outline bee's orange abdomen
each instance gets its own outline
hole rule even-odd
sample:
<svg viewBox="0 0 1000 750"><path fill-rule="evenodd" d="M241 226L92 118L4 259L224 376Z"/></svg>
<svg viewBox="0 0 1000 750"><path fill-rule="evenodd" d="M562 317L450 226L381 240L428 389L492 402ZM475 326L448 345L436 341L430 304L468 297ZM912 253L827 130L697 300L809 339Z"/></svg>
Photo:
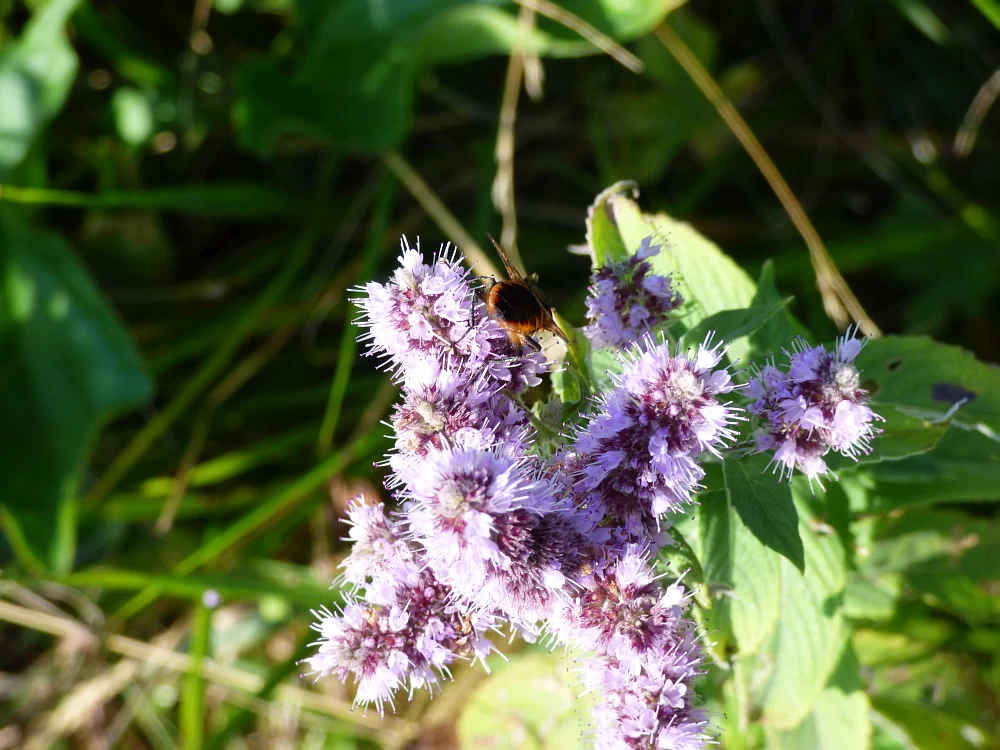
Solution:
<svg viewBox="0 0 1000 750"><path fill-rule="evenodd" d="M504 281L494 285L489 291L487 305L492 316L505 327L516 330L528 335L537 331L546 324L546 311L533 292L525 284L511 281Z"/></svg>

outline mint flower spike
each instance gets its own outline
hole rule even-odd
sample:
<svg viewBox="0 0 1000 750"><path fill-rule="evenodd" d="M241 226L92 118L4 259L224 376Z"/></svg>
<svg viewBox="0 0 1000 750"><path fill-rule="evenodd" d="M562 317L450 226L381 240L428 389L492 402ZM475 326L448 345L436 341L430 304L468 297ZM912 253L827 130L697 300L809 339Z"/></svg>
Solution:
<svg viewBox="0 0 1000 750"><path fill-rule="evenodd" d="M860 373L854 363L865 342L856 338L856 327L837 340L835 351L829 352L822 346L811 347L801 338L792 342L792 350L783 352L788 361L786 369L781 369L772 362L757 372L750 382L747 394L754 402L747 408L758 420L754 451L758 453L774 451L771 465L782 478L790 478L796 469L823 488L820 476L834 476L822 458L832 450L854 460L871 452L870 441L879 430L873 423L884 420L869 407L870 396L860 385Z"/></svg>
<svg viewBox="0 0 1000 750"><path fill-rule="evenodd" d="M411 540L419 545L430 569L450 586L456 598L476 611L500 612L523 632L532 632L536 622L549 616L556 601L565 596L564 589L583 564L587 541L554 484L536 471L533 457L516 455L517 446L498 445L491 448L469 448L431 452L408 488L405 516Z"/></svg>
<svg viewBox="0 0 1000 750"><path fill-rule="evenodd" d="M578 490L603 509L608 521L626 530L627 536L642 542L663 516L688 504L704 475L699 458L706 451L716 455L735 439L741 410L720 399L740 387L733 383L727 367L718 368L725 352L722 344L712 344L712 333L691 353L678 348L674 354L667 343L657 343L648 335L623 357L624 371L613 377L614 386L598 403L600 408L576 441L575 449L581 454Z"/></svg>
<svg viewBox="0 0 1000 750"><path fill-rule="evenodd" d="M678 581L663 589L650 565L647 552L632 544L621 558L596 567L583 592L565 616L564 630L582 647L597 653L597 658L586 661L579 671L586 692L599 691L600 699L595 713L597 720L595 747L604 750L620 750L638 748L702 748L709 740L707 714L693 703L696 698L692 685L694 678L703 673L704 655L696 636L696 627L686 614L691 596Z"/></svg>
<svg viewBox="0 0 1000 750"><path fill-rule="evenodd" d="M684 303L681 295L674 289L672 277L655 274L648 259L659 253L662 247L651 236L643 239L636 253L623 261L606 265L594 271L586 304L589 323L584 331L594 348L607 347L622 348L639 341L667 320L670 313Z"/></svg>

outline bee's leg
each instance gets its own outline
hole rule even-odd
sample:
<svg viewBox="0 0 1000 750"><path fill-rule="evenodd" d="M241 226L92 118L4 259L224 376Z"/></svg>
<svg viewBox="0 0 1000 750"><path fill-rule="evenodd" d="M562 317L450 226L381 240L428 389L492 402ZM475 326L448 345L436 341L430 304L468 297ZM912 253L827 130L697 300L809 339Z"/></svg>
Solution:
<svg viewBox="0 0 1000 750"><path fill-rule="evenodd" d="M543 350L540 343L530 336L524 336L523 338L524 342L534 351L531 353L537 353Z"/></svg>

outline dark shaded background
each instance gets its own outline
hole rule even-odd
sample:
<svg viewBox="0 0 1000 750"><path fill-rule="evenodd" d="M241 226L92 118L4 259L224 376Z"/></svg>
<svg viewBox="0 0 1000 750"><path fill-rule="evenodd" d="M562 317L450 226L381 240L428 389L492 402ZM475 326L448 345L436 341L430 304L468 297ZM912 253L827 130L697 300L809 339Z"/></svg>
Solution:
<svg viewBox="0 0 1000 750"><path fill-rule="evenodd" d="M395 26L374 31L364 3L347 0L228 0L188 3L95 0L74 10L68 36L80 62L66 103L5 183L44 191L15 200L22 219L61 231L121 315L157 386L149 405L110 424L81 477L80 529L73 568L104 564L137 574L136 579L78 579L70 585L102 587L101 609L111 628L144 640L201 611L196 593L210 586L243 606L233 618L246 637L237 650L289 675L306 633L307 605L320 600L342 549L335 517L358 488L379 494L382 419L394 394L371 360L355 356L346 287L389 275L401 234L422 236L425 251L448 239L412 193L387 172L379 153L396 148L475 239L502 230L490 193L496 170L494 151L508 56L460 53L470 38L445 37L421 63L407 45L447 2L387 2ZM969 112L978 91L985 103L1000 90L1000 33L976 3L959 0L861 0L814 2L694 0L668 19L739 109L798 197L865 309L886 333L924 334L968 348L986 362L999 360L1000 246L997 108ZM586 208L601 189L622 178L639 180L643 207L688 220L754 275L772 257L781 291L796 296L792 311L825 340L838 333L824 315L806 248L760 172L686 74L647 30L622 39L648 69L638 76L604 55L544 59L543 99L521 95L517 119L514 181L520 254L567 319L581 325L589 261L566 248L583 241ZM54 641L20 637L0 656L3 672L36 671L39 693L22 694L8 719L37 729L37 708L55 702L66 667ZM26 4L0 1L0 44L12 44L30 14ZM116 462L152 423L158 431L114 477ZM615 29L596 2L576 2L600 28ZM223 198L210 188L233 182L253 189ZM578 45L577 36L548 21L539 22L554 35ZM382 90L359 85L386 65ZM257 581L241 595L226 573ZM272 500L274 513L251 516Z"/></svg>

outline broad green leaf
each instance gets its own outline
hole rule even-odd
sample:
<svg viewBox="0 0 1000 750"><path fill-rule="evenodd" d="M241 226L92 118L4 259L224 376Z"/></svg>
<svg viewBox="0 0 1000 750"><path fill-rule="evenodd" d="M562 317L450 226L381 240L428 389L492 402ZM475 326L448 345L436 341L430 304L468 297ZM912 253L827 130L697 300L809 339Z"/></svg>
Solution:
<svg viewBox="0 0 1000 750"><path fill-rule="evenodd" d="M856 466L899 460L924 454L934 449L941 439L948 432L949 426L948 421L934 421L915 416L892 404L881 404L873 407L877 414L886 421L876 423L876 428L881 431L873 438L871 446L872 450L868 455L862 454L855 460L832 452L825 457L828 466L834 473L851 469Z"/></svg>
<svg viewBox="0 0 1000 750"><path fill-rule="evenodd" d="M786 558L781 558L781 600L777 623L769 647L773 668L760 700L765 723L777 729L793 729L809 714L824 688L839 659L847 634L842 608L845 583L845 560L843 548L838 538L829 534L821 535L812 530L807 520L802 520L799 528L804 548L805 574L796 570Z"/></svg>
<svg viewBox="0 0 1000 750"><path fill-rule="evenodd" d="M724 652L731 638L735 639L741 659L756 652L773 630L778 614L780 595L780 557L762 544L743 522L730 503L729 493L725 491L705 491L699 495L698 520L698 553L702 564L704 579L711 600L713 629L718 629L715 637L720 643L720 650ZM713 477L708 486L723 485L722 477Z"/></svg>
<svg viewBox="0 0 1000 750"><path fill-rule="evenodd" d="M11 211L0 214L0 349L0 445L0 501L7 534L22 558L37 567L42 564L62 573L72 565L75 542L76 492L89 448L104 421L150 398L151 386L140 359L120 321L75 258L72 250L60 237L22 224Z"/></svg>
<svg viewBox="0 0 1000 750"><path fill-rule="evenodd" d="M844 610L845 615L853 620L882 621L891 619L895 612L902 585L901 576L890 573L870 577L853 571L848 574L845 591Z"/></svg>
<svg viewBox="0 0 1000 750"><path fill-rule="evenodd" d="M979 431L996 441L1000 441L1000 368L979 361L970 353L958 347L939 343L927 338L889 336L869 341L857 359L857 365L863 371L862 384L871 391L874 402L893 404L916 416L941 420L955 408L952 419L955 424Z"/></svg>
<svg viewBox="0 0 1000 750"><path fill-rule="evenodd" d="M875 464L869 469L874 485L867 499L866 512L885 512L946 501L989 501L1000 499L1000 446L994 441L978 433L953 428L944 434L933 449L921 455ZM872 447L878 451L877 440Z"/></svg>
<svg viewBox="0 0 1000 750"><path fill-rule="evenodd" d="M515 657L479 686L466 703L456 727L460 747L464 750L478 750L485 748L500 750L570 750L589 747L585 733L592 728L592 710L596 697L593 693L578 698L581 691L578 679L571 670L574 664L564 653L547 654L529 653Z"/></svg>
<svg viewBox="0 0 1000 750"><path fill-rule="evenodd" d="M721 340L731 344L756 332L782 311L791 301L793 297L788 297L773 303L732 310L724 310L705 318L685 334L682 339L683 343L692 346L702 343L710 332L716 332L715 341Z"/></svg>
<svg viewBox="0 0 1000 750"><path fill-rule="evenodd" d="M741 655L758 652L776 626L780 611L781 599L782 557L761 543L757 537L744 523L735 511L730 510L730 521L733 527L733 554L732 591L729 604L729 613L734 637L738 644Z"/></svg>
<svg viewBox="0 0 1000 750"><path fill-rule="evenodd" d="M696 325L707 317L723 310L747 308L752 305L756 289L751 277L716 245L702 235L688 223L676 220L662 213L643 216L665 243L665 250L652 258L651 263L658 273L667 274L675 272L679 274L681 294L694 303L695 309L689 317L689 325ZM742 358L743 351L734 355Z"/></svg>
<svg viewBox="0 0 1000 750"><path fill-rule="evenodd" d="M727 457L723 463L727 491L732 505L744 523L762 543L790 560L800 571L804 570L804 554L799 532L798 515L792 496L791 488L788 482L783 482L767 469L768 459L762 455L752 455L745 457Z"/></svg>
<svg viewBox="0 0 1000 750"><path fill-rule="evenodd" d="M259 153L270 154L280 137L291 135L313 139L339 149L377 152L398 144L409 130L413 95L412 70L405 62L399 62L391 55L384 55L362 79L343 71L334 76L327 76L320 82L302 80L285 74L272 60L259 59L246 62L236 73L237 98L233 113L241 145Z"/></svg>
<svg viewBox="0 0 1000 750"><path fill-rule="evenodd" d="M788 346L796 332L787 310L782 313L769 318L761 327L750 335L749 350L751 356L760 360L754 363L762 366L767 357L778 354L782 348ZM776 304L785 298L778 292L775 281L773 261L769 260L764 263L756 283L757 287L751 305L755 307Z"/></svg>
<svg viewBox="0 0 1000 750"><path fill-rule="evenodd" d="M931 705L881 696L875 696L872 700L874 709L892 725L902 732L917 750L973 750L984 747L985 734L981 728L950 714L944 712Z"/></svg>
<svg viewBox="0 0 1000 750"><path fill-rule="evenodd" d="M845 650L837 667L808 716L795 729L768 731L769 750L847 750L866 750L871 747L872 727L869 718L870 707L859 672L859 664L849 645Z"/></svg>
<svg viewBox="0 0 1000 750"><path fill-rule="evenodd" d="M634 254L642 239L650 234L634 199L638 197L638 185L632 181L620 181L602 191L588 209L586 221L586 242L591 254L593 267L598 268L608 264L620 262Z"/></svg>
<svg viewBox="0 0 1000 750"><path fill-rule="evenodd" d="M78 60L66 37L65 24L80 0L53 0L45 4L33 15L20 38L0 53L0 178L4 180L25 156L36 137L50 120L61 110L76 76Z"/></svg>

